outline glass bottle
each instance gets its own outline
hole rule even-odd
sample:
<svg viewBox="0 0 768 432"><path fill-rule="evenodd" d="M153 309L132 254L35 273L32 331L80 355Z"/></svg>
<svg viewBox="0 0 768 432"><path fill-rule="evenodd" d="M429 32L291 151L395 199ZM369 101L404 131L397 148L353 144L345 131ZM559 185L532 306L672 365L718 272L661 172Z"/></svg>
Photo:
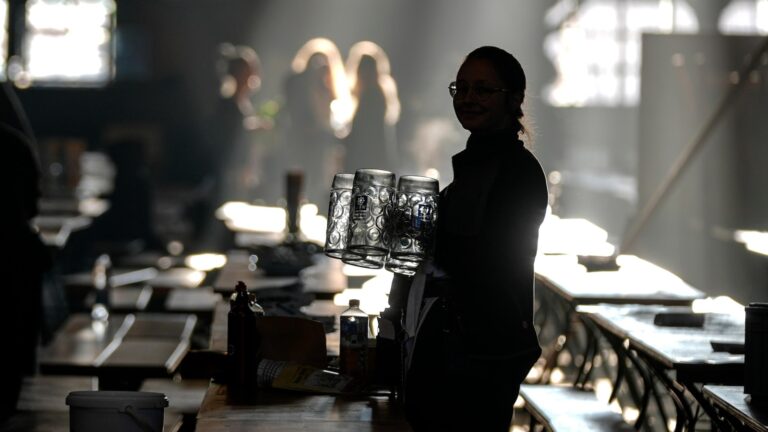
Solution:
<svg viewBox="0 0 768 432"><path fill-rule="evenodd" d="M359 308L360 302L357 298L349 300L349 308L342 313L340 317L340 358L339 364L341 373L365 381L367 377L367 359L369 327L368 322L368 315Z"/></svg>
<svg viewBox="0 0 768 432"><path fill-rule="evenodd" d="M263 310L259 305L260 315L254 305L255 304L244 283L240 280L235 287L235 291L230 298L230 310L228 314L227 355L229 370L228 392L234 399L241 399L256 388L259 339L256 327L257 316L263 316Z"/></svg>

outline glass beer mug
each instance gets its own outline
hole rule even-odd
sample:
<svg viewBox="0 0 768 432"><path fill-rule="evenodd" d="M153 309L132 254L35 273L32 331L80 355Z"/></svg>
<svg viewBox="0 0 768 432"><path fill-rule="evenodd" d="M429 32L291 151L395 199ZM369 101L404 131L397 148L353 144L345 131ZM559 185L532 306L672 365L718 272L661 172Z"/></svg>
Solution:
<svg viewBox="0 0 768 432"><path fill-rule="evenodd" d="M390 244L390 256L386 268L394 272L412 275L419 264L432 254L436 224L438 215L438 206L439 184L436 179L420 176L401 176L399 182L396 197L392 204L388 235Z"/></svg>
<svg viewBox="0 0 768 432"><path fill-rule="evenodd" d="M328 216L327 221L326 240L324 249L327 256L334 258L341 259L347 246L348 234L350 215L350 207L354 174L339 173L334 176L330 194Z"/></svg>
<svg viewBox="0 0 768 432"><path fill-rule="evenodd" d="M353 183L349 232L346 253L342 259L351 264L371 268L383 268L385 258L388 253L388 240L387 220L389 213L388 209L395 192L395 175L391 172L374 169L360 169L356 171Z"/></svg>

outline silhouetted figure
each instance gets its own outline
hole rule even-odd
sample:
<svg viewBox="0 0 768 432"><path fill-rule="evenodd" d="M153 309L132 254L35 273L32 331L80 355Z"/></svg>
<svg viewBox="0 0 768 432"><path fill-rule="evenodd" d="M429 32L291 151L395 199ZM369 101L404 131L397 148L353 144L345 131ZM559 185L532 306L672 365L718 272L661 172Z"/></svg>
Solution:
<svg viewBox="0 0 768 432"><path fill-rule="evenodd" d="M357 70L357 78L353 92L358 101L357 109L353 119L350 133L345 140L346 147L345 160L345 172L354 173L357 168L376 168L396 172L396 154L393 127L385 123L385 115L387 109L385 95L378 81L379 76L374 58L366 55L362 57Z"/></svg>
<svg viewBox="0 0 768 432"><path fill-rule="evenodd" d="M38 341L42 316L42 276L51 266L50 255L30 223L38 211L37 202L40 196L39 178L40 174L34 146L34 138L23 111L9 83L3 81L0 93L0 149L4 166L0 170L0 184L3 188L3 209L0 213L0 236L3 240L3 252L0 256L0 273L3 279L3 309L0 313L0 331L6 356L3 367L2 385L0 385L0 422L15 410L23 376L33 374L36 368L35 353Z"/></svg>
<svg viewBox="0 0 768 432"><path fill-rule="evenodd" d="M223 249L231 245L231 235L220 221L215 219L214 212L227 201L250 201L254 199L253 193L263 180L263 160L266 150L266 144L258 140L258 134L272 128L271 121L258 115L251 99L261 86L260 63L257 54L250 47L221 44L217 67L220 79L220 96L212 116L206 123L207 132L204 152L207 165L205 181L207 185L208 198L196 217L197 232L200 249Z"/></svg>
<svg viewBox="0 0 768 432"><path fill-rule="evenodd" d="M325 54L314 54L309 60L303 72L289 76L285 83L287 119L284 145L281 151L284 162L281 164L285 170L299 170L304 172L305 186L305 196L311 203L324 204L328 198L328 193L333 176L341 168L337 162L338 142L331 125L331 102L335 99L331 83L331 73Z"/></svg>
<svg viewBox="0 0 768 432"><path fill-rule="evenodd" d="M480 47L467 56L450 88L454 108L460 124L471 133L465 150L453 156L454 180L441 192L434 264L427 272L425 298L436 298L419 331L405 388L405 400L408 418L416 430L461 430L508 431L520 385L541 352L533 324L533 266L537 249L538 229L545 216L548 195L544 173L536 159L524 146L518 135L523 131L521 106L526 85L524 73L516 58L496 47Z"/></svg>

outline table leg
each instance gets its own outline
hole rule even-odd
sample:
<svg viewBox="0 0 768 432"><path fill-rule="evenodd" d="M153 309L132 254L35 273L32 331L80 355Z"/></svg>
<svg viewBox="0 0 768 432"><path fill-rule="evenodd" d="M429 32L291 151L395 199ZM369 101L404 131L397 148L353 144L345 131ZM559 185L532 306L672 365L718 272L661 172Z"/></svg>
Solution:
<svg viewBox="0 0 768 432"><path fill-rule="evenodd" d="M710 419L716 426L718 430L729 430L732 428L730 424L718 415L717 411L716 411L696 385L695 383L688 383L686 382L682 384L692 395Z"/></svg>
<svg viewBox="0 0 768 432"><path fill-rule="evenodd" d="M649 365L649 369L669 391L669 395L672 399L675 406L677 416L676 423L675 432L682 431L684 427L686 430L693 431L695 428L695 419L685 394L685 387L670 378L663 369L650 359L646 359L645 363Z"/></svg>

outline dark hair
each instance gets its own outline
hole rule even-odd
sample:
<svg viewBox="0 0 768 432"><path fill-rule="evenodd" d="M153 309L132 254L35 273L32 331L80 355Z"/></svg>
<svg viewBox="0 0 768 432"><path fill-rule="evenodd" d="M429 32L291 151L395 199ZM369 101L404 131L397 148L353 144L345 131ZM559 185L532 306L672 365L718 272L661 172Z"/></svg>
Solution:
<svg viewBox="0 0 768 432"><path fill-rule="evenodd" d="M522 103L524 99L526 86L526 78L522 67L518 60L510 53L500 48L492 46L483 46L474 50L468 54L465 60L476 59L485 60L489 62L509 90L507 98L507 102L511 104L512 112L517 124L518 131L525 133L527 132L522 123L522 119L524 115L522 109ZM513 101L513 97L520 101L520 105Z"/></svg>

